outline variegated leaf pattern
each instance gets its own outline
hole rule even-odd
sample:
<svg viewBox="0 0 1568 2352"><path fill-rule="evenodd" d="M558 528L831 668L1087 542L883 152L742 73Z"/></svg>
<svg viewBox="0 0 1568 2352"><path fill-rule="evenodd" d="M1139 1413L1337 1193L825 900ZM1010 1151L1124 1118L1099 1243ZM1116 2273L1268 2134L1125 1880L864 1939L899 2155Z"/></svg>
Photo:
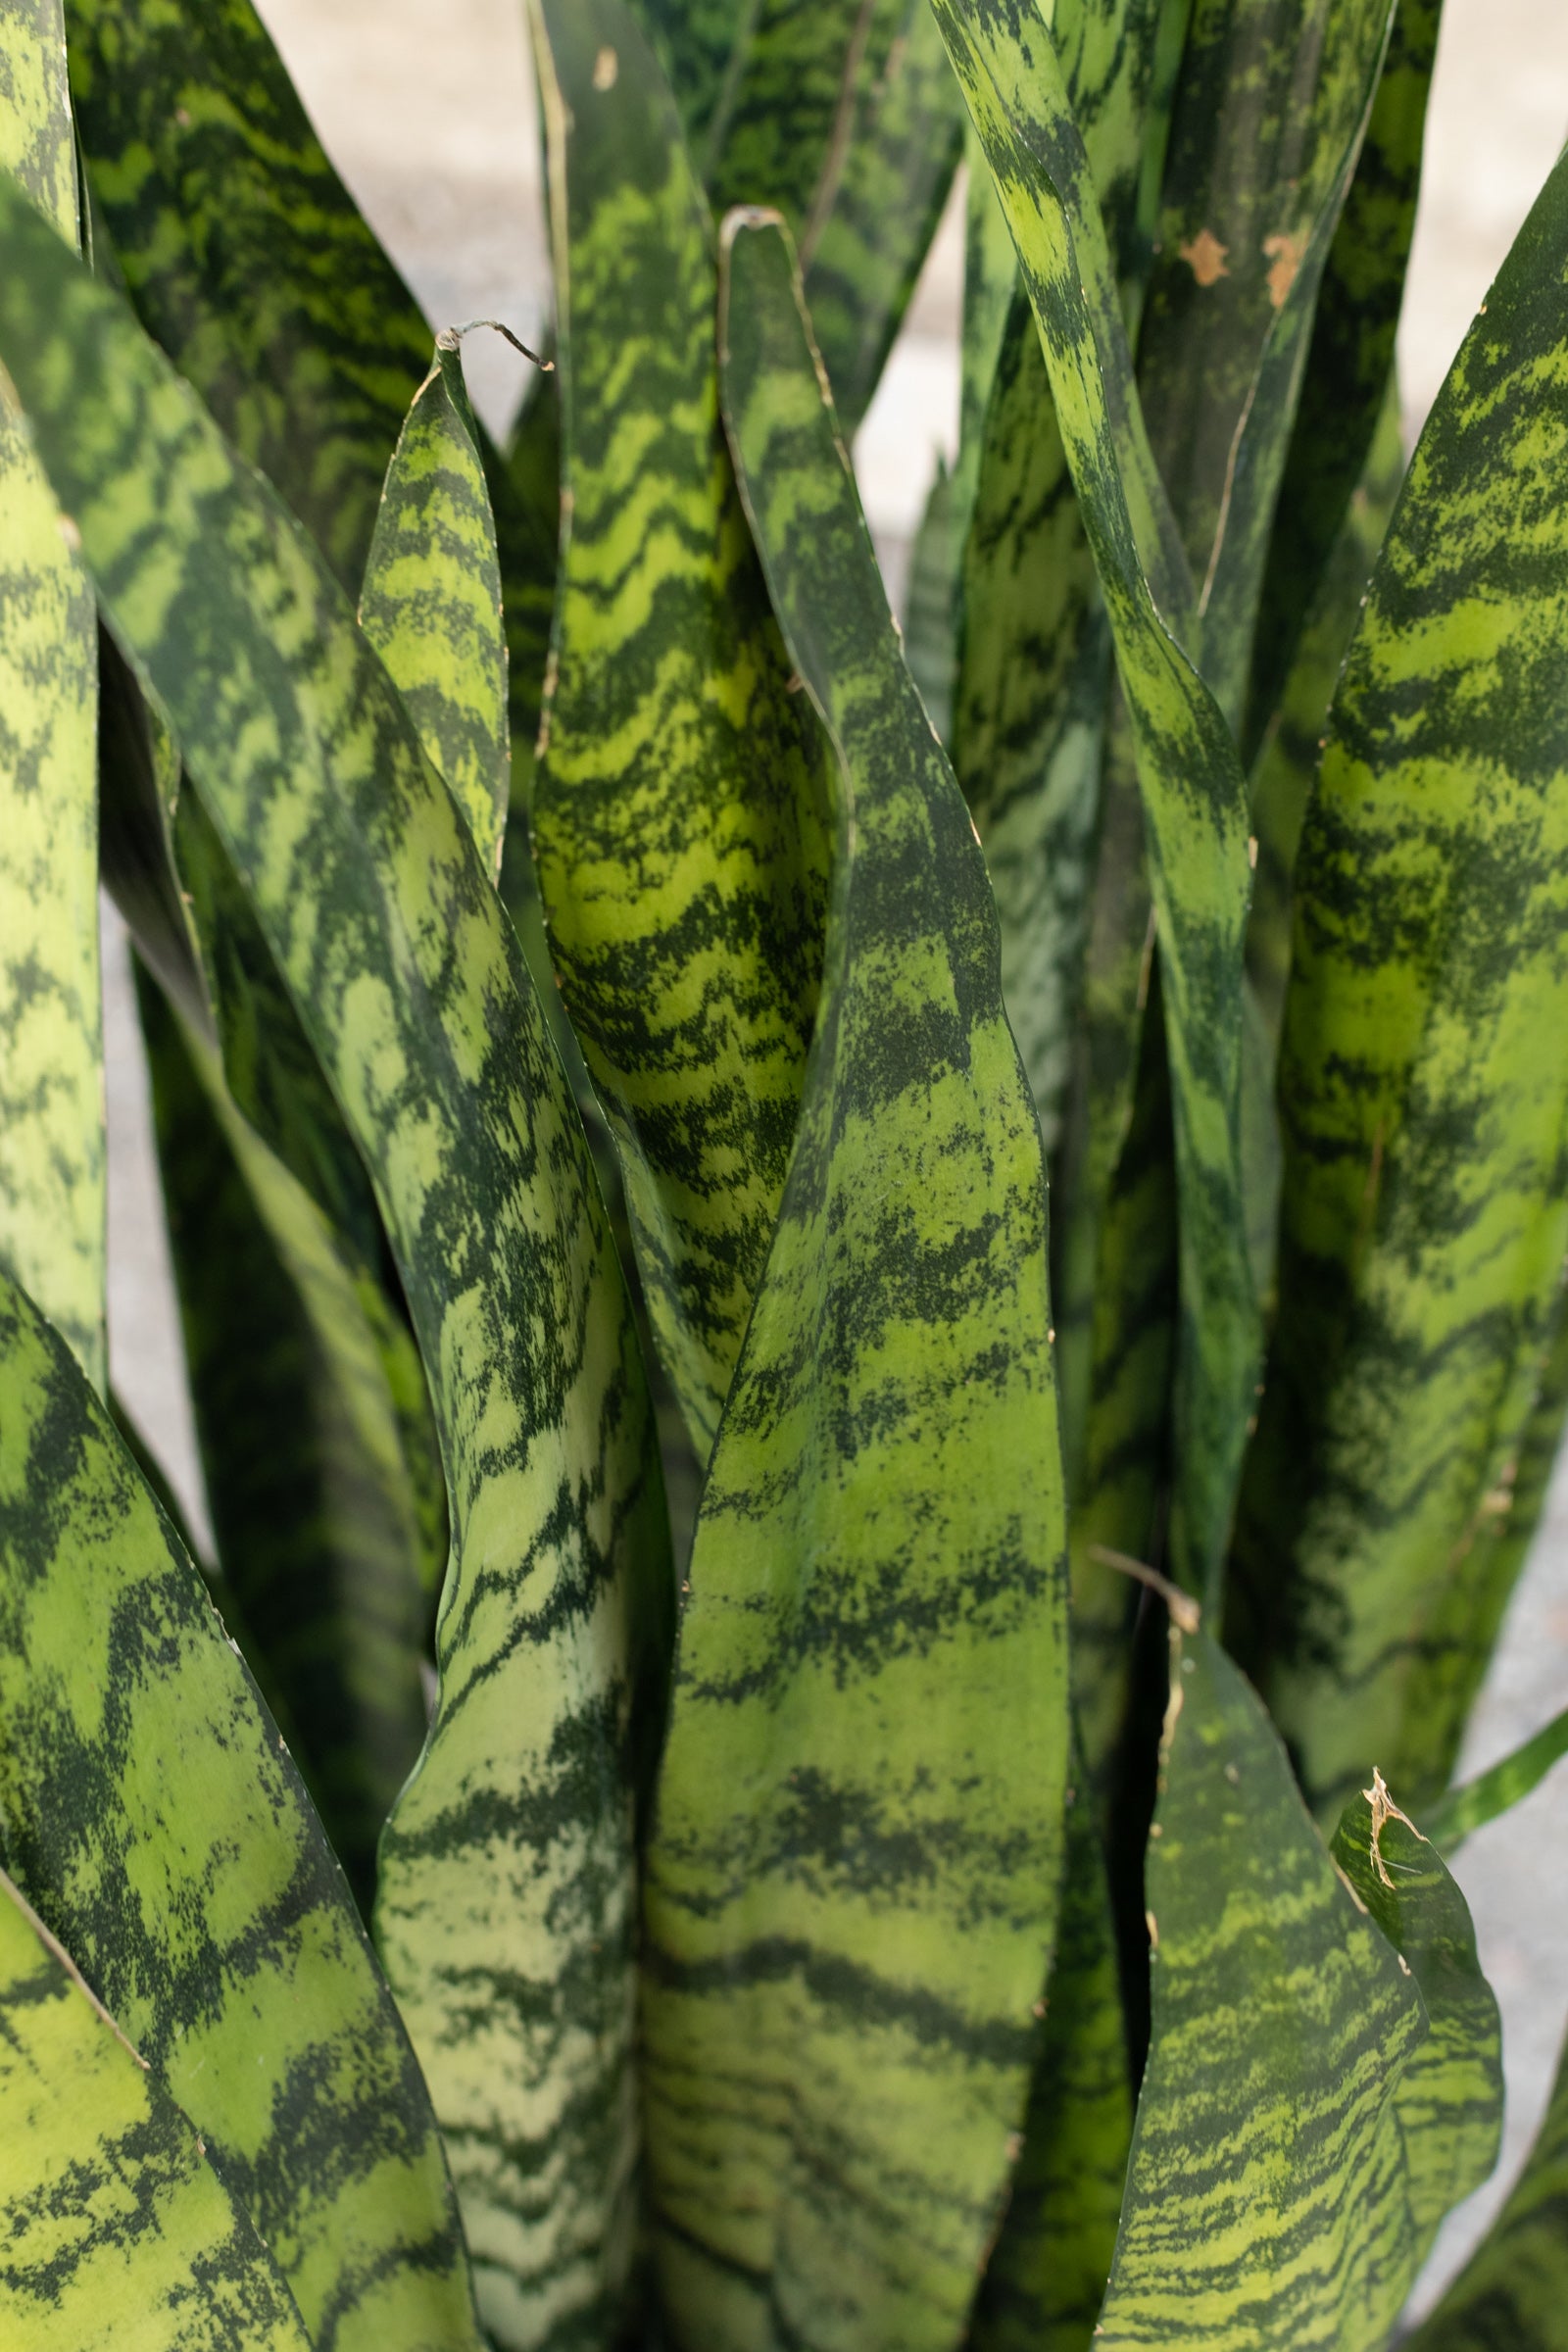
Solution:
<svg viewBox="0 0 1568 2352"><path fill-rule="evenodd" d="M798 239L821 353L847 432L853 432L868 405L943 207L962 144L960 103L924 0L636 0L636 10L667 71L694 166L718 217L738 203L781 210Z"/></svg>
<svg viewBox="0 0 1568 2352"><path fill-rule="evenodd" d="M96 752L96 623L89 586L6 386L0 377L0 1262L27 1285L68 1338L97 1388L105 1388L106 1184L97 896ZM0 164L73 244L77 236L76 171L59 0L0 0Z"/></svg>
<svg viewBox="0 0 1568 2352"><path fill-rule="evenodd" d="M20 1290L0 1276L0 1809L7 1868L207 2144L221 2179L278 2263L317 2352L479 2350L457 2212L420 2073L301 1784L205 1591L67 1348ZM8 289L17 283L20 236L7 217Z"/></svg>
<svg viewBox="0 0 1568 2352"><path fill-rule="evenodd" d="M652 1326L701 1456L710 1448L773 1229L795 1128L819 978L826 865L827 747L773 621L722 437L712 325L716 285L706 204L686 163L673 108L640 31L620 0L547 0L539 13L539 51L549 131L568 514L544 747L534 784L533 836L559 983L615 1135Z"/></svg>
<svg viewBox="0 0 1568 2352"><path fill-rule="evenodd" d="M422 1745L427 1722L420 1669L431 1598L421 1584L419 1517L387 1371L383 1297L307 1194L232 1104L214 1045L143 979L138 997L192 1399L220 1568L220 1603L235 1606L245 1654L270 1705L286 1719L293 1751L361 1908L369 1918L377 1839Z"/></svg>
<svg viewBox="0 0 1568 2352"><path fill-rule="evenodd" d="M1384 1913L1406 1943L1401 1952L1326 1851L1298 1796L1284 1750L1255 1695L1218 1646L1202 1632L1173 1638L1171 1693L1162 1751L1162 1788L1146 1875L1154 2010L1118 2245L1094 2343L1109 2348L1199 2345L1206 2352L1255 2352L1263 2345L1337 2352L1386 2343L1431 2236L1441 2199L1477 2184L1461 2161L1443 2178L1455 2139L1473 2123L1469 2096L1490 2065L1495 2088L1495 2007L1473 1968L1467 1914L1443 1867L1398 1820L1380 1821L1377 1851L1391 1878L1425 1857ZM1377 1881L1369 1844L1354 1867Z"/></svg>
<svg viewBox="0 0 1568 2352"><path fill-rule="evenodd" d="M1408 2352L1558 2352L1563 2340L1565 2291L1568 2287L1568 2048L1564 2049L1545 2118L1521 2174L1496 2222L1432 2314L1403 2339Z"/></svg>
<svg viewBox="0 0 1568 2352"><path fill-rule="evenodd" d="M1558 165L1458 357L1416 451L1341 679L1298 864L1294 954L1281 1060L1285 1159L1277 1329L1239 1524L1233 1640L1291 1743L1312 1803L1336 1811L1377 1761L1416 1813L1445 1787L1521 1546L1492 1540L1513 1518L1523 1444L1546 1374L1568 1250L1568 709L1558 679L1559 615L1568 604L1568 477L1556 440L1568 414L1568 347L1559 296L1568 251L1568 166Z"/></svg>
<svg viewBox="0 0 1568 2352"><path fill-rule="evenodd" d="M1255 1383L1257 1316L1241 1208L1240 1117L1242 1005L1239 976L1250 877L1245 783L1222 716L1170 632L1186 612L1185 567L1139 420L1103 227L1048 32L1016 0L936 0L940 21L1009 220L1041 332L1060 432L1110 621L1135 742L1160 950L1182 1209L1172 1555L1184 1582L1210 1589L1222 1564L1245 1431Z"/></svg>
<svg viewBox="0 0 1568 2352"><path fill-rule="evenodd" d="M1364 469L1371 467L1381 419L1396 397L1395 346L1419 191L1427 103L1436 52L1442 0L1396 0L1377 93L1324 270L1301 389L1270 541L1256 637L1245 750L1250 760L1282 697L1295 653Z"/></svg>
<svg viewBox="0 0 1568 2352"><path fill-rule="evenodd" d="M1005 2217L983 2275L968 2341L972 2352L1086 2352L1101 2306L1115 2246L1131 2139L1133 2102L1108 1891L1084 1759L1078 1756L1070 1792L1060 1924L1047 1991L1021 2151Z"/></svg>
<svg viewBox="0 0 1568 2352"><path fill-rule="evenodd" d="M1448 1791L1425 1816L1430 1840L1445 1853L1452 1852L1465 1838L1526 1798L1568 1752L1568 1708L1562 1709L1536 1734L1472 1780Z"/></svg>
<svg viewBox="0 0 1568 2352"><path fill-rule="evenodd" d="M1050 1360L1044 1168L1037 1125L1001 1003L995 913L964 807L908 680L810 344L788 238L775 220L738 212L726 222L720 304L721 379L732 448L781 626L836 750L836 855L822 999L784 1204L715 1446L697 1528L647 1880L646 2088L656 2256L676 2341L690 2347L943 2348L956 2342L1007 2179L1054 1926L1067 1749L1063 1503Z"/></svg>
<svg viewBox="0 0 1568 2352"><path fill-rule="evenodd" d="M635 2139L630 2056L635 1812L662 1708L670 1592L661 1493L634 1330L579 1123L514 939L465 822L315 548L120 306L0 190L9 268L0 290L0 339L57 490L74 513L102 605L164 703L349 1126L373 1172L431 1383L452 1507L453 1550L437 1630L439 1695L426 1748L382 1839L377 1933L434 2097L457 2178L487 2328L501 2345L540 2344L613 2306L629 2248L621 2227Z"/></svg>
<svg viewBox="0 0 1568 2352"><path fill-rule="evenodd" d="M201 2139L90 1991L73 1962L0 1872L0 2327L11 2352L72 2352L135 2337L182 2352L312 2352L298 2310L273 2260L210 2165Z"/></svg>
<svg viewBox="0 0 1568 2352"><path fill-rule="evenodd" d="M389 466L360 596L360 623L396 684L428 756L455 795L487 866L499 877L511 785L507 648L495 526L457 334L446 329L437 340L432 365L414 401Z"/></svg>
<svg viewBox="0 0 1568 2352"><path fill-rule="evenodd" d="M1311 333L1317 291L1378 84L1393 0L1196 0L1175 97L1155 267L1140 339L1140 368L1152 443L1200 587L1200 638L1204 675L1233 724L1239 724L1249 685L1250 650L1276 501Z"/></svg>

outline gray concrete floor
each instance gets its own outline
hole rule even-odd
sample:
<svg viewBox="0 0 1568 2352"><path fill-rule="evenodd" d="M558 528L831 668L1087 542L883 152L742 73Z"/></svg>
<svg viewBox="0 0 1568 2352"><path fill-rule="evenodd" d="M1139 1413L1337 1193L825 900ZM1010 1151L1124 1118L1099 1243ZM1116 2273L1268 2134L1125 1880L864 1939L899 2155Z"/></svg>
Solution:
<svg viewBox="0 0 1568 2352"><path fill-rule="evenodd" d="M540 173L520 0L259 0L330 151L436 325L500 315L530 341L549 306ZM1415 430L1568 128L1568 17L1558 0L1447 0L1401 361L1407 415ZM1428 2275L1430 2293L1485 2225L1526 2149L1546 2097L1568 1999L1568 1764L1526 1803L1469 1843L1458 1870L1476 1915L1485 1963L1504 2010L1508 2094L1507 2145L1496 2180L1452 2221ZM112 914L106 922L108 1093L111 1130L111 1354L116 1381L200 1529L206 1526L147 1120L145 1075L128 1002L122 938ZM960 241L950 218L856 452L863 496L895 593L938 453L956 438ZM1460 1771L1467 1775L1507 1750L1568 1700L1568 1464L1563 1466L1474 1724ZM504 425L520 392L520 367L498 338L474 338L465 349L477 403L493 425Z"/></svg>

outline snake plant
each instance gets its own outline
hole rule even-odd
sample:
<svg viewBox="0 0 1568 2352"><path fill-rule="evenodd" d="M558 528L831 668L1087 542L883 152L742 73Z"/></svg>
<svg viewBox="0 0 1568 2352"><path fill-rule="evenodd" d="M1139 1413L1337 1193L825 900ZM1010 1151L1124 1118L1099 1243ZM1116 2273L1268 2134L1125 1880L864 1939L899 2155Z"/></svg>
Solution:
<svg viewBox="0 0 1568 2352"><path fill-rule="evenodd" d="M9 2352L1313 2352L1389 2346L1441 2222L1494 2169L1502 2115L1498 2014L1446 1853L1557 1761L1568 1717L1466 1788L1454 1763L1568 1412L1568 162L1551 174L1408 455L1393 373L1438 0L530 0L555 276L551 352L504 447L475 420L456 324L433 334L326 160L249 0L0 0L0 2340ZM204 1558L106 1381L99 885L128 923L214 1550ZM963 166L962 437L920 529L906 635L890 612L847 453ZM1418 2352L1568 2352L1568 2073L1494 2234L1412 2338Z"/></svg>

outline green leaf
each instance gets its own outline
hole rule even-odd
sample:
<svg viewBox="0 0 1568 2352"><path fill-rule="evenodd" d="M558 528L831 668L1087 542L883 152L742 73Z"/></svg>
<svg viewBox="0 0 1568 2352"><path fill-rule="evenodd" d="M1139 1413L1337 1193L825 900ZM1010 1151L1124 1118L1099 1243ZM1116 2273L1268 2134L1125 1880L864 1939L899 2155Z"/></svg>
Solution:
<svg viewBox="0 0 1568 2352"><path fill-rule="evenodd" d="M1269 2344L1337 2352L1386 2343L1432 2233L1442 2199L1476 2184L1467 2168L1477 2076L1495 2082L1495 2008L1477 1976L1463 1902L1434 1858L1379 1906L1407 1943L1402 1956L1325 1850L1297 1791L1285 1753L1253 1692L1217 1645L1202 1634L1176 1639L1159 1807L1146 1872L1153 1977L1153 2035L1140 2098L1120 2237L1095 2342L1098 2348L1199 2345L1211 2352ZM1419 1844L1385 1828L1381 1850L1403 1870ZM1489 2117L1493 2147L1499 2110L1494 2095Z"/></svg>
<svg viewBox="0 0 1568 2352"><path fill-rule="evenodd" d="M1081 1757L1075 1761L1076 1790L1070 1791L1060 1922L1016 2174L1003 2228L982 2278L970 2338L970 2352L1086 2352L1101 2306L1114 2250L1125 2183L1133 2117L1127 2049L1104 1868Z"/></svg>
<svg viewBox="0 0 1568 2352"><path fill-rule="evenodd" d="M314 549L257 474L232 455L185 383L16 198L0 190L8 269L0 288L0 351L21 385L37 443L77 522L104 610L164 702L317 1054L374 1177L432 1391L452 1509L453 1550L437 1631L439 1699L424 1754L383 1837L377 1930L434 2098L457 2177L487 2327L500 2344L544 2341L541 2310L562 2328L614 2299L625 2243L616 2232L633 2146L629 2063L634 1815L662 1707L670 1592L662 1501L635 1334L580 1127L510 927L452 797L425 759L395 692Z"/></svg>
<svg viewBox="0 0 1568 2352"><path fill-rule="evenodd" d="M1408 2352L1562 2352L1568 2284L1568 2053L1565 2049L1544 2121L1525 2166L1494 2225L1430 2317L1403 2339Z"/></svg>
<svg viewBox="0 0 1568 2352"><path fill-rule="evenodd" d="M75 1967L4 1874L0 1872L0 2328L13 2352L80 2352L83 2346L119 2341L209 2352L242 2342L248 2352L311 2352L297 2307L267 2248L207 2160L202 2140L88 1988Z"/></svg>
<svg viewBox="0 0 1568 2352"><path fill-rule="evenodd" d="M1249 757L1283 694L1296 648L1364 469L1371 465L1381 417L1396 391L1395 347L1416 210L1429 88L1437 45L1441 0L1396 0L1383 69L1357 164L1329 252L1269 548L1256 639L1247 748Z"/></svg>
<svg viewBox="0 0 1568 2352"><path fill-rule="evenodd" d="M818 341L847 433L852 433L868 406L943 208L961 146L961 115L956 88L925 0L637 0L637 12L666 69L694 164L717 218L738 203L781 210L799 242Z"/></svg>
<svg viewBox="0 0 1568 2352"><path fill-rule="evenodd" d="M1404 1960L1422 1996L1428 2023L1427 2037L1406 2068L1395 2092L1409 2211L1422 2260L1446 2213L1490 2178L1498 2157L1503 2106L1500 2024L1496 2001L1480 1968L1470 1911L1436 1849L1394 1805L1380 1774L1374 1772L1372 1789L1358 1793L1343 1814L1332 1843L1332 1857L1388 1940Z"/></svg>
<svg viewBox="0 0 1568 2352"><path fill-rule="evenodd" d="M776 1220L797 1116L820 973L827 751L773 620L722 439L713 339L714 270L707 207L685 162L672 104L621 0L548 0L536 17L550 158L569 537L565 543L544 746L534 785L533 838L560 985L615 1138L652 1326L701 1456L710 1448Z"/></svg>
<svg viewBox="0 0 1568 2352"><path fill-rule="evenodd" d="M437 339L433 362L409 413L388 469L360 597L360 622L399 690L425 750L459 802L486 864L499 875L511 782L507 653L495 526L456 332L447 329Z"/></svg>
<svg viewBox="0 0 1568 2352"><path fill-rule="evenodd" d="M1162 972L1182 1213L1172 1554L1183 1582L1211 1590L1220 1573L1255 1372L1258 1331L1242 1206L1240 1155L1241 952L1250 879L1245 784L1221 714L1169 631L1186 617L1185 567L1139 418L1103 228L1048 33L1012 0L936 0L940 21L1009 220L1041 332L1060 432L1110 620L1138 760Z"/></svg>
<svg viewBox="0 0 1568 2352"><path fill-rule="evenodd" d="M99 1391L105 1388L106 1183L97 896L96 752L96 627L91 591L5 383L0 376L0 1261L30 1289L67 1337ZM76 175L59 0L0 0L0 160L65 238L77 237Z"/></svg>
<svg viewBox="0 0 1568 2352"><path fill-rule="evenodd" d="M1443 1791L1521 1551L1492 1540L1506 1525L1556 1326L1568 1236L1563 1154L1568 1067L1553 1046L1568 1021L1568 703L1561 690L1559 645L1568 599L1568 507L1558 436L1568 420L1568 342L1559 296L1568 254L1568 167L1558 167L1529 219L1440 397L1413 460L1343 673L1298 862L1295 942L1282 1057L1285 1158L1277 1328L1239 1524L1233 1640L1292 1746L1313 1806L1337 1809L1377 1760L1418 1813Z"/></svg>
<svg viewBox="0 0 1568 2352"><path fill-rule="evenodd" d="M1426 1812L1427 1835L1438 1849L1449 1854L1466 1838L1529 1795L1558 1761L1568 1754L1568 1708L1563 1709L1536 1734L1476 1777L1447 1793Z"/></svg>
<svg viewBox="0 0 1568 2352"><path fill-rule="evenodd" d="M1310 338L1319 283L1378 85L1393 0L1198 0L1175 97L1159 226L1159 249L1140 340L1140 370L1152 441L1200 588L1199 636L1203 673L1233 724L1241 718L1272 522Z"/></svg>
<svg viewBox="0 0 1568 2352"><path fill-rule="evenodd" d="M741 213L724 229L719 322L724 416L785 640L837 752L836 854L822 998L785 1201L714 1449L697 1531L648 1875L645 2077L657 2259L677 2341L688 2346L950 2347L957 2342L1007 2179L1055 1917L1067 1751L1064 1524L1050 1360L1044 1171L1037 1127L1000 998L994 910L966 811L909 681L815 364L786 235Z"/></svg>
<svg viewBox="0 0 1568 2352"><path fill-rule="evenodd" d="M370 1916L377 1838L423 1742L427 1718L420 1670L428 1601L420 1583L420 1521L390 1384L384 1296L301 1187L233 1106L212 1041L181 1020L143 977L138 994L192 1398L221 1573L220 1606L233 1595L245 1652L270 1703L286 1718L297 1761L365 1917Z"/></svg>
<svg viewBox="0 0 1568 2352"><path fill-rule="evenodd" d="M279 2264L312 2338L354 2347L477 2346L458 2218L420 2073L295 1771L200 1582L65 1346L20 1291L0 1276L0 1806L8 1868L210 2148L216 2169ZM24 206L5 192L8 295L24 272Z"/></svg>
<svg viewBox="0 0 1568 2352"><path fill-rule="evenodd" d="M73 97L97 200L136 314L196 388L236 448L266 472L318 542L344 587L358 592L387 464L429 355L429 332L409 291L368 229L318 143L271 41L248 0L141 0L128 11L116 0L66 0Z"/></svg>

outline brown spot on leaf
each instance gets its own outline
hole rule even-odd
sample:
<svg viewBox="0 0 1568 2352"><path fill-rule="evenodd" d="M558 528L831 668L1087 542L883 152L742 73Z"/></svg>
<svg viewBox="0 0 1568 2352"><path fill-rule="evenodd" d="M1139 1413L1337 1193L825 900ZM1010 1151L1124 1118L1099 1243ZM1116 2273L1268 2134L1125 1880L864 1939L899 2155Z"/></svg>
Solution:
<svg viewBox="0 0 1568 2352"><path fill-rule="evenodd" d="M1228 248L1217 239L1209 229L1203 228L1197 236L1179 247L1180 258L1189 263L1199 286L1207 288L1229 273L1227 267Z"/></svg>
<svg viewBox="0 0 1568 2352"><path fill-rule="evenodd" d="M618 57L613 47L607 45L600 48L595 59L592 77L595 90L605 94L613 87L618 74Z"/></svg>
<svg viewBox="0 0 1568 2352"><path fill-rule="evenodd" d="M1267 280L1271 303L1276 311L1282 308L1291 290L1304 255L1306 240L1303 234L1291 235L1276 232L1263 240L1263 252L1272 262Z"/></svg>

